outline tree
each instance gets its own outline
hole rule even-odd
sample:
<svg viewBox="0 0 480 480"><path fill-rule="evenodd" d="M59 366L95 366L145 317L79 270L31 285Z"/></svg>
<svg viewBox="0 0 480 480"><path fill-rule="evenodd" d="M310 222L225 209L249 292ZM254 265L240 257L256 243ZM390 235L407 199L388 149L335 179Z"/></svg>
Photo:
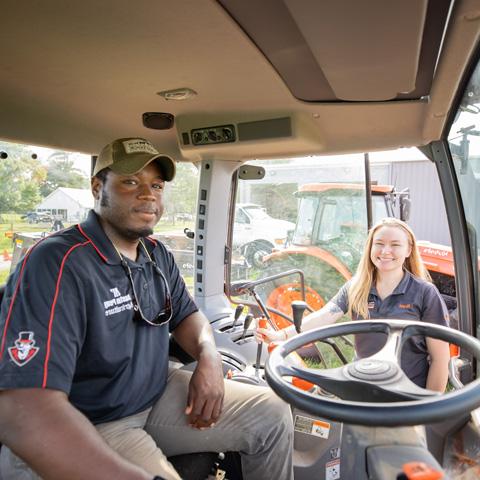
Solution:
<svg viewBox="0 0 480 480"><path fill-rule="evenodd" d="M41 184L41 193L43 197L45 197L58 188L61 187L77 188L84 189L89 187L89 179L78 169L74 167L74 161L70 159L68 153L58 151L49 156L47 163L47 173L45 181Z"/></svg>
<svg viewBox="0 0 480 480"><path fill-rule="evenodd" d="M7 153L8 157L4 159L0 159L0 177L2 180L2 189L0 189L0 212L5 213L9 212L22 213L34 208L41 199L39 185L46 177L46 169L27 146L0 142L0 150Z"/></svg>

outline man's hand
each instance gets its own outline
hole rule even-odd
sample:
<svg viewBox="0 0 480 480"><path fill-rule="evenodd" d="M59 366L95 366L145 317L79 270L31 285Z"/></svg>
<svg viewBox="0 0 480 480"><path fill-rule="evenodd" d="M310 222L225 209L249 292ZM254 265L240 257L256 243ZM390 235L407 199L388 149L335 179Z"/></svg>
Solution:
<svg viewBox="0 0 480 480"><path fill-rule="evenodd" d="M204 351L200 354L196 368L190 380L187 403L187 407L185 411L189 418L189 422L192 427L201 429L214 426L220 415L223 407L224 393L224 382L220 354L208 344Z"/></svg>
<svg viewBox="0 0 480 480"><path fill-rule="evenodd" d="M185 412L188 416L190 425L196 428L207 428L212 426L218 419L222 411L224 395L224 382L221 358L216 348L212 330L207 319L201 312L197 311L185 318L173 331L173 335L178 344L198 362L190 381L187 404Z"/></svg>

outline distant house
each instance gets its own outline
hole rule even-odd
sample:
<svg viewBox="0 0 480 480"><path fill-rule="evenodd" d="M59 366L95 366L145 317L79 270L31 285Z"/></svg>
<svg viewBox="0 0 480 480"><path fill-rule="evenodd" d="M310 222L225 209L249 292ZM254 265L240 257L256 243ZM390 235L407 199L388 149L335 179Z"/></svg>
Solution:
<svg viewBox="0 0 480 480"><path fill-rule="evenodd" d="M37 205L36 210L39 213L46 212L50 213L53 217L61 217L62 220L69 222L75 222L82 221L86 216L88 212L94 206L94 200L90 189L80 189L59 187L44 199L41 203Z"/></svg>

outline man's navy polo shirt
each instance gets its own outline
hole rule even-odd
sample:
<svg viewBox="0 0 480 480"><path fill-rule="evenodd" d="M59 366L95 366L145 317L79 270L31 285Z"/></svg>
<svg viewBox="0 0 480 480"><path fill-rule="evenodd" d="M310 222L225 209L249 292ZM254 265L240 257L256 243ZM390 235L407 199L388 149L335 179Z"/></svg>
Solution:
<svg viewBox="0 0 480 480"><path fill-rule="evenodd" d="M409 272L405 271L404 276L391 295L382 300L378 295L376 287L372 286L368 298L369 319L400 319L416 321L421 321L448 326L448 312L444 302L436 287L432 284L414 276ZM421 335L409 338L403 348L401 366L409 378L418 385L425 387L429 368L428 351L425 338ZM360 359L372 355L380 350L385 345L386 335L379 333L355 334L355 346L356 354ZM332 300L345 314L348 310L348 294L349 282L347 282ZM363 320L355 314L353 320Z"/></svg>
<svg viewBox="0 0 480 480"><path fill-rule="evenodd" d="M132 289L119 256L98 221L96 214L92 211L85 222L53 235L38 243L29 251L8 280L0 314L1 341L0 348L0 389L29 388L49 388L64 391L72 404L82 412L95 424L125 417L150 407L163 393L167 380L169 334L185 317L198 310L188 292L171 253L160 243L148 238L143 239L145 246L167 279L172 297L173 316L169 324L157 327L133 320ZM126 259L131 269L140 306L146 318L152 319L164 308L165 286L162 278L153 268L143 248L139 245L137 262Z"/></svg>

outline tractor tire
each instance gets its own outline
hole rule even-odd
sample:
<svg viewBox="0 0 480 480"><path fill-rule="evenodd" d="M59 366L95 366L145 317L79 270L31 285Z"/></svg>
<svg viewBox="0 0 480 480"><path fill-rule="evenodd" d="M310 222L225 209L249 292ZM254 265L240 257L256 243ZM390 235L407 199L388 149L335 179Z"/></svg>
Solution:
<svg viewBox="0 0 480 480"><path fill-rule="evenodd" d="M264 269L265 265L262 258L271 253L273 249L273 245L267 241L263 240L257 240L245 246L245 251L244 255L245 259L249 266L258 269Z"/></svg>
<svg viewBox="0 0 480 480"><path fill-rule="evenodd" d="M338 271L321 259L299 254L291 254L279 260L271 260L267 263L263 276L268 276L293 269L301 269L304 273L307 304L315 310L319 310L335 295L346 280ZM298 276L281 278L258 287L257 290L262 299L266 302L267 306L280 311L291 317L291 301L302 299L300 282ZM284 328L290 324L287 320L278 315L273 314L272 318L278 328Z"/></svg>

